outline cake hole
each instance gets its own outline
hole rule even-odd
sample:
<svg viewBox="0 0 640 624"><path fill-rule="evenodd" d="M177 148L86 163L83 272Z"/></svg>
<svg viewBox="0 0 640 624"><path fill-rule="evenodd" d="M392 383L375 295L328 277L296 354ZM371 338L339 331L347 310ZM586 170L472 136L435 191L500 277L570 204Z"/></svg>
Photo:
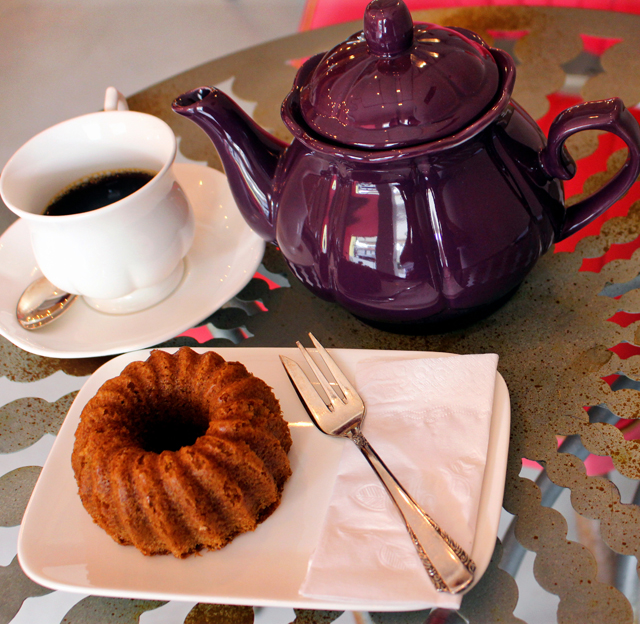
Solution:
<svg viewBox="0 0 640 624"><path fill-rule="evenodd" d="M197 439L206 433L208 426L208 419L201 414L199 410L190 405L186 405L181 408L170 410L152 410L140 420L141 427L138 442L145 451L159 454L164 451L176 451L183 447L193 445Z"/></svg>

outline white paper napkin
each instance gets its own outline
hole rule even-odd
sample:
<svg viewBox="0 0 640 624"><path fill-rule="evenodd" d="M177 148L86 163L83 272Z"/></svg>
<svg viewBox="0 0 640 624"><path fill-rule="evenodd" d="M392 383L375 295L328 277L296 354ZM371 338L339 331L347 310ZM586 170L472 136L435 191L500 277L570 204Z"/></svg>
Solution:
<svg viewBox="0 0 640 624"><path fill-rule="evenodd" d="M378 454L413 497L467 552L471 554L487 453L498 357L495 353L406 360L359 362L356 372L356 387L368 407L362 431ZM381 604L425 603L446 608L458 608L462 597L436 592L423 567L394 504L355 444L348 442L344 448L335 485L319 541L300 589L302 595L318 599Z"/></svg>

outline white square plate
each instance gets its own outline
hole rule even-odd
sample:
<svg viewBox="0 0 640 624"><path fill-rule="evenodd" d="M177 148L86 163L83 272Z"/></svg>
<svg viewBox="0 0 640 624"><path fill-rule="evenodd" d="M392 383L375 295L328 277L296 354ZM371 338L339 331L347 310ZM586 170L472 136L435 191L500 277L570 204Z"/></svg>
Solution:
<svg viewBox="0 0 640 624"><path fill-rule="evenodd" d="M117 597L315 609L381 611L381 606L313 600L299 595L298 590L305 576L309 558L316 545L330 497L345 440L332 438L321 433L312 425L279 360L280 353L302 362L298 350L289 348L222 348L214 350L228 360L239 361L273 388L291 428L293 445L289 455L293 473L285 488L281 504L271 517L253 532L241 535L223 549L179 560L171 556L145 557L134 548L119 545L94 523L81 504L70 462L75 433L83 407L107 379L118 375L129 362L148 358L149 350L125 354L111 360L96 371L79 392L62 426L35 488L22 522L18 544L18 558L25 573L41 585L59 590ZM503 497L510 425L510 402L505 380L498 373L496 386L487 460L474 545L471 554L477 565L477 579L486 569L494 549ZM361 360L442 357L448 354L421 352L331 349L332 356L352 381L357 362ZM426 602L389 605L388 610L405 611L428 608ZM460 443L464 444L464 431L460 431Z"/></svg>

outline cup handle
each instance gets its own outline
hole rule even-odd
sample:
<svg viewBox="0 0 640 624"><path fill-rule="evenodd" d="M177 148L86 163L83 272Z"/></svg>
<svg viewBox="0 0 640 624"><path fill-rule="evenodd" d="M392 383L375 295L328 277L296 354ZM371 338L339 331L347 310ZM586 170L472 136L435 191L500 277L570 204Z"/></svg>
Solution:
<svg viewBox="0 0 640 624"><path fill-rule="evenodd" d="M564 149L564 143L568 137L579 131L596 129L610 132L621 138L627 145L629 153L626 162L617 174L602 188L590 196L566 209L565 222L556 242L563 240L583 227L605 212L608 208L625 194L640 174L640 126L618 97L605 100L581 103L560 113L551 124L547 146L541 151L540 158L543 170L551 177L566 180L570 179L575 175L576 165Z"/></svg>
<svg viewBox="0 0 640 624"><path fill-rule="evenodd" d="M123 94L118 91L115 87L110 86L105 90L104 111L125 111L129 110L126 99Z"/></svg>

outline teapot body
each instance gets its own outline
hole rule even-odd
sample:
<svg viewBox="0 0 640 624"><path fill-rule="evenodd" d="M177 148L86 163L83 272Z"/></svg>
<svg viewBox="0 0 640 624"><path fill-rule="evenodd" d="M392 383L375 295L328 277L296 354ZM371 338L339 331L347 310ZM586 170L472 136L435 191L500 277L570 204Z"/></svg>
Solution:
<svg viewBox="0 0 640 624"><path fill-rule="evenodd" d="M200 87L177 97L172 110L193 120L210 136L222 161L237 205L250 226L266 240L276 241L294 274L317 296L337 302L359 317L382 324L426 324L476 318L491 311L515 290L547 249L597 218L626 193L640 174L640 126L619 98L580 103L560 113L551 124L547 139L532 118L511 99L517 71L512 57L464 29L414 24L402 0L373 0L365 11L365 28L331 50L311 57L302 64L281 109L282 119L294 138L289 146L262 129L227 96L213 87ZM621 138L629 148L626 163L601 189L565 209L563 181L574 176L577 167L565 149L565 140L581 130L607 131Z"/></svg>
<svg viewBox="0 0 640 624"><path fill-rule="evenodd" d="M461 144L439 151L426 151L380 163L345 159L314 150L296 138L280 159L272 199L276 207L275 240L294 274L317 296L337 302L364 319L386 323L440 322L469 316L504 298L517 288L539 258L552 244L563 226L564 202L562 182L547 175L539 162L546 139L536 124L517 104L510 102L494 123Z"/></svg>

